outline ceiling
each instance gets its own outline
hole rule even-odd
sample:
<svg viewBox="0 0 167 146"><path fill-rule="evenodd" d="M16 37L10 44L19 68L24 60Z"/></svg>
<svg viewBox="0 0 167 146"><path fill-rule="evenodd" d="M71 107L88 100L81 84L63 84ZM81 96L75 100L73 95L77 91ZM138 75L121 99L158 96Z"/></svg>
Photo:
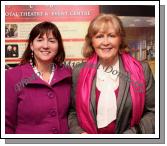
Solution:
<svg viewBox="0 0 167 146"><path fill-rule="evenodd" d="M120 16L118 17L122 20L124 27L155 27L155 17L146 17L132 16Z"/></svg>

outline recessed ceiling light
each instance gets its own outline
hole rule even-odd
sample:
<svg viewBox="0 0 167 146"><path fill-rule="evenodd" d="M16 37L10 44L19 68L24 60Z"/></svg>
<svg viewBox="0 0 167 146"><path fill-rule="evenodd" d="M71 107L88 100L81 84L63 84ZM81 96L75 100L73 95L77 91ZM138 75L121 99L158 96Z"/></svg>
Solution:
<svg viewBox="0 0 167 146"><path fill-rule="evenodd" d="M142 20L138 19L134 19L134 22L140 22Z"/></svg>
<svg viewBox="0 0 167 146"><path fill-rule="evenodd" d="M133 27L137 26L135 24L130 24L129 26Z"/></svg>
<svg viewBox="0 0 167 146"><path fill-rule="evenodd" d="M146 22L154 23L154 19L147 19Z"/></svg>

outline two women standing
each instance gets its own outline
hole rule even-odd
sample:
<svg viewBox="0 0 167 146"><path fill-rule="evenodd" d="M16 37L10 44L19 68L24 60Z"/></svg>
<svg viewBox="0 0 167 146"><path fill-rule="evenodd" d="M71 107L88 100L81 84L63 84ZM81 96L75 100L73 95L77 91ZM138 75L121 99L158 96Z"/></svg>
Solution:
<svg viewBox="0 0 167 146"><path fill-rule="evenodd" d="M73 68L72 81L71 83L71 72L70 68L66 68L62 65L65 55L60 33L54 24L47 22L40 23L31 30L27 48L24 54L21 64L17 67L6 71L6 133L38 133L73 133L104 134L116 134L125 133L130 134L145 133L149 134L154 133L155 125L155 88L154 79L148 64L142 63L131 57L127 51L127 46L125 42L125 32L121 22L117 16L110 14L101 14L92 20L89 26L83 49L83 54L87 61ZM117 71L117 75L112 73L111 68ZM70 99L71 84L72 86L71 98Z"/></svg>

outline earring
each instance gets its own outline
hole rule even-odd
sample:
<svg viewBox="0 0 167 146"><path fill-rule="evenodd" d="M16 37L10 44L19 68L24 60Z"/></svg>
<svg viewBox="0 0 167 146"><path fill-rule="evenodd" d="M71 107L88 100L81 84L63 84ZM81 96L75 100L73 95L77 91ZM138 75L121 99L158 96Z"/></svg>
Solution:
<svg viewBox="0 0 167 146"><path fill-rule="evenodd" d="M33 51L31 52L30 63L33 67L34 65L34 61L33 63L34 59L34 52Z"/></svg>
<svg viewBox="0 0 167 146"><path fill-rule="evenodd" d="M32 50L31 54L31 58L35 57L34 56L34 51Z"/></svg>

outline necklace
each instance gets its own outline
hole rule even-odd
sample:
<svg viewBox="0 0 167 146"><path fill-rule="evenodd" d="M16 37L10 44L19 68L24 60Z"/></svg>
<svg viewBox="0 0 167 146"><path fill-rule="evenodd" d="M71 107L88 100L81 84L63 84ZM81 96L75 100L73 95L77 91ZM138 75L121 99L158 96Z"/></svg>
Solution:
<svg viewBox="0 0 167 146"><path fill-rule="evenodd" d="M33 66L32 67L34 71L37 75L38 76L43 80L44 80L44 72L40 72L35 65ZM49 80L46 81L50 84L53 77L55 68L55 64L53 62L51 65L51 69L50 76ZM32 64L31 63L31 65L32 65Z"/></svg>

